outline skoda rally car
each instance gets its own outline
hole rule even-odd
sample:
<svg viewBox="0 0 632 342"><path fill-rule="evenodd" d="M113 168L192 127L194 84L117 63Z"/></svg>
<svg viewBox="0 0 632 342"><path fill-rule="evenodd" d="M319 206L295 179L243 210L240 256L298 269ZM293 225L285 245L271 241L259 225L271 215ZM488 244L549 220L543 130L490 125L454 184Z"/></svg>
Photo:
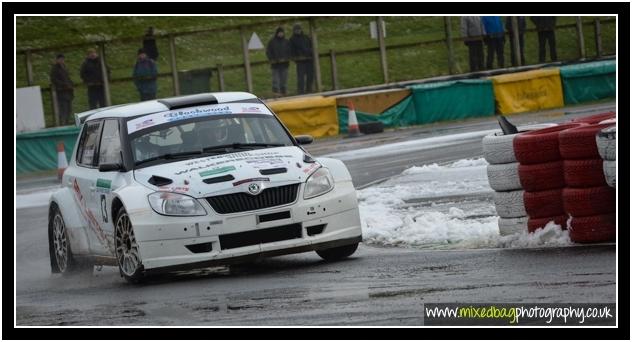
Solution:
<svg viewBox="0 0 632 342"><path fill-rule="evenodd" d="M103 108L76 115L81 130L68 167L63 175L62 186L50 198L48 235L52 273L66 273L95 265L118 265L121 275L131 282L140 281L146 274L236 263L267 256L281 255L315 250L324 260L336 260L353 254L362 238L356 194L349 172L341 161L327 158L313 158L300 145L312 142L310 135L293 137L270 109L254 95L242 91L185 96Z"/></svg>

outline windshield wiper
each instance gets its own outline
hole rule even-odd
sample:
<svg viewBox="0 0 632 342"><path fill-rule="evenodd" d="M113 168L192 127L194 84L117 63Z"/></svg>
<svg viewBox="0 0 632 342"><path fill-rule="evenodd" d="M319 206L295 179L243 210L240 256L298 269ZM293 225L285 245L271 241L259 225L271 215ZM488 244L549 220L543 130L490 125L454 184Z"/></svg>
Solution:
<svg viewBox="0 0 632 342"><path fill-rule="evenodd" d="M153 161L164 159L165 160L175 159L195 155L199 155L203 153L203 151L199 150L193 150L195 151L190 151L173 153L169 153L162 155L154 157L149 158L135 163L136 166Z"/></svg>
<svg viewBox="0 0 632 342"><path fill-rule="evenodd" d="M252 147L276 147L285 146L285 144L258 143L234 143L232 144L221 145L215 146L210 146L202 149L203 152L208 152L220 150L225 151L230 148L235 149L249 149Z"/></svg>

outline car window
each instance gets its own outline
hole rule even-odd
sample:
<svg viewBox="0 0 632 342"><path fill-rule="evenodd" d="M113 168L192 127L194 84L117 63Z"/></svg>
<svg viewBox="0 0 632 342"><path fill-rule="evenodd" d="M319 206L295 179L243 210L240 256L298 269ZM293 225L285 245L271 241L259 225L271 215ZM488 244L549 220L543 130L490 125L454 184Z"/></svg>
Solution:
<svg viewBox="0 0 632 342"><path fill-rule="evenodd" d="M101 142L99 146L99 164L121 164L121 150L119 128L119 124L118 120L106 120L104 123L102 132Z"/></svg>
<svg viewBox="0 0 632 342"><path fill-rule="evenodd" d="M130 139L132 152L136 163L149 159L172 154L182 155L188 152L205 151L215 146L223 146L235 144L275 144L289 146L293 145L291 139L273 115L246 114L244 115L218 116L210 116L192 121L179 123L175 121L172 126L147 132L140 135L136 135Z"/></svg>
<svg viewBox="0 0 632 342"><path fill-rule="evenodd" d="M101 121L96 121L94 122L90 122L85 124L84 133L82 134L82 138L79 144L78 153L77 155L78 157L77 163L81 165L88 166L93 166L95 161L94 157L99 134L101 125Z"/></svg>

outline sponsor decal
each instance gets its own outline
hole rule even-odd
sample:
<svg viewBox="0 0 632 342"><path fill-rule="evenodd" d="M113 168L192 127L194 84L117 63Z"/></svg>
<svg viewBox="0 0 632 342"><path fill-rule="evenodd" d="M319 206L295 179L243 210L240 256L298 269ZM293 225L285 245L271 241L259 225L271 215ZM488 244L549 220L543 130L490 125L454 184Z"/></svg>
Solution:
<svg viewBox="0 0 632 342"><path fill-rule="evenodd" d="M307 174L313 171L319 167L321 166L317 163L311 163L307 168L303 169L303 172Z"/></svg>
<svg viewBox="0 0 632 342"><path fill-rule="evenodd" d="M101 211L103 220L106 224L108 222L107 205L106 197L105 194L101 194L100 198L101 200Z"/></svg>
<svg viewBox="0 0 632 342"><path fill-rule="evenodd" d="M201 170L214 167L228 163L233 163L245 161L247 162L250 161L270 159L281 158L295 158L290 155L273 155L267 156L263 155L241 155L241 153L237 153L235 155L240 155L242 156L234 157L236 156L231 156L222 160L217 161L213 162L207 162L206 164L192 167L187 169L181 170L174 173L176 175L180 175L195 171ZM189 163L183 164L188 166L197 164L201 162L212 160L213 159L204 159L193 163Z"/></svg>
<svg viewBox="0 0 632 342"><path fill-rule="evenodd" d="M253 178L241 180L233 183L233 186L236 186L247 183L252 182L262 181L269 182L270 180L269 178L261 177L257 178Z"/></svg>
<svg viewBox="0 0 632 342"><path fill-rule="evenodd" d="M110 241L98 222L95 217L91 210L86 206L85 200L81 194L80 188L76 179L76 177L73 182L73 188L75 195L75 197L79 205L80 212L87 223L89 227L95 234L100 243L110 251L115 256L115 250L112 241Z"/></svg>
<svg viewBox="0 0 632 342"><path fill-rule="evenodd" d="M111 180L103 179L98 178L96 182L96 191L99 193L107 193L111 192Z"/></svg>
<svg viewBox="0 0 632 342"><path fill-rule="evenodd" d="M183 187L175 186L162 186L158 188L162 191L174 192L181 193L185 193L189 191L191 189L187 186L181 186Z"/></svg>
<svg viewBox="0 0 632 342"><path fill-rule="evenodd" d="M223 221L221 220L217 220L215 221L211 221L210 220L209 225L218 225L223 223Z"/></svg>
<svg viewBox="0 0 632 342"><path fill-rule="evenodd" d="M230 103L225 104L219 104L202 106L192 109L181 110L181 109L151 114L128 121L128 134L147 128L161 124L193 118L216 115L226 115L243 113L272 114L265 106L256 104Z"/></svg>
<svg viewBox="0 0 632 342"><path fill-rule="evenodd" d="M199 173L200 177L205 177L207 176L219 174L231 171L235 171L237 169L233 166L224 166L226 167L221 167L209 170L203 171Z"/></svg>

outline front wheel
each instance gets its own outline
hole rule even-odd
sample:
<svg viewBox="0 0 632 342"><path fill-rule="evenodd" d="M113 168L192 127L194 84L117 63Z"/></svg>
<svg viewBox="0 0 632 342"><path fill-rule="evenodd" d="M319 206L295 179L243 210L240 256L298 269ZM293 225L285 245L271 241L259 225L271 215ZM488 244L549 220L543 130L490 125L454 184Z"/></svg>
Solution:
<svg viewBox="0 0 632 342"><path fill-rule="evenodd" d="M132 225L128 215L123 207L121 208L117 215L115 223L115 241L116 257L121 275L129 282L134 283L138 283L142 281L144 277L142 264L139 251L139 247L135 237Z"/></svg>
<svg viewBox="0 0 632 342"><path fill-rule="evenodd" d="M322 258L327 261L334 261L342 259L347 257L353 254L356 250L358 246L358 242L353 244L343 246L320 250L316 250L316 253Z"/></svg>

